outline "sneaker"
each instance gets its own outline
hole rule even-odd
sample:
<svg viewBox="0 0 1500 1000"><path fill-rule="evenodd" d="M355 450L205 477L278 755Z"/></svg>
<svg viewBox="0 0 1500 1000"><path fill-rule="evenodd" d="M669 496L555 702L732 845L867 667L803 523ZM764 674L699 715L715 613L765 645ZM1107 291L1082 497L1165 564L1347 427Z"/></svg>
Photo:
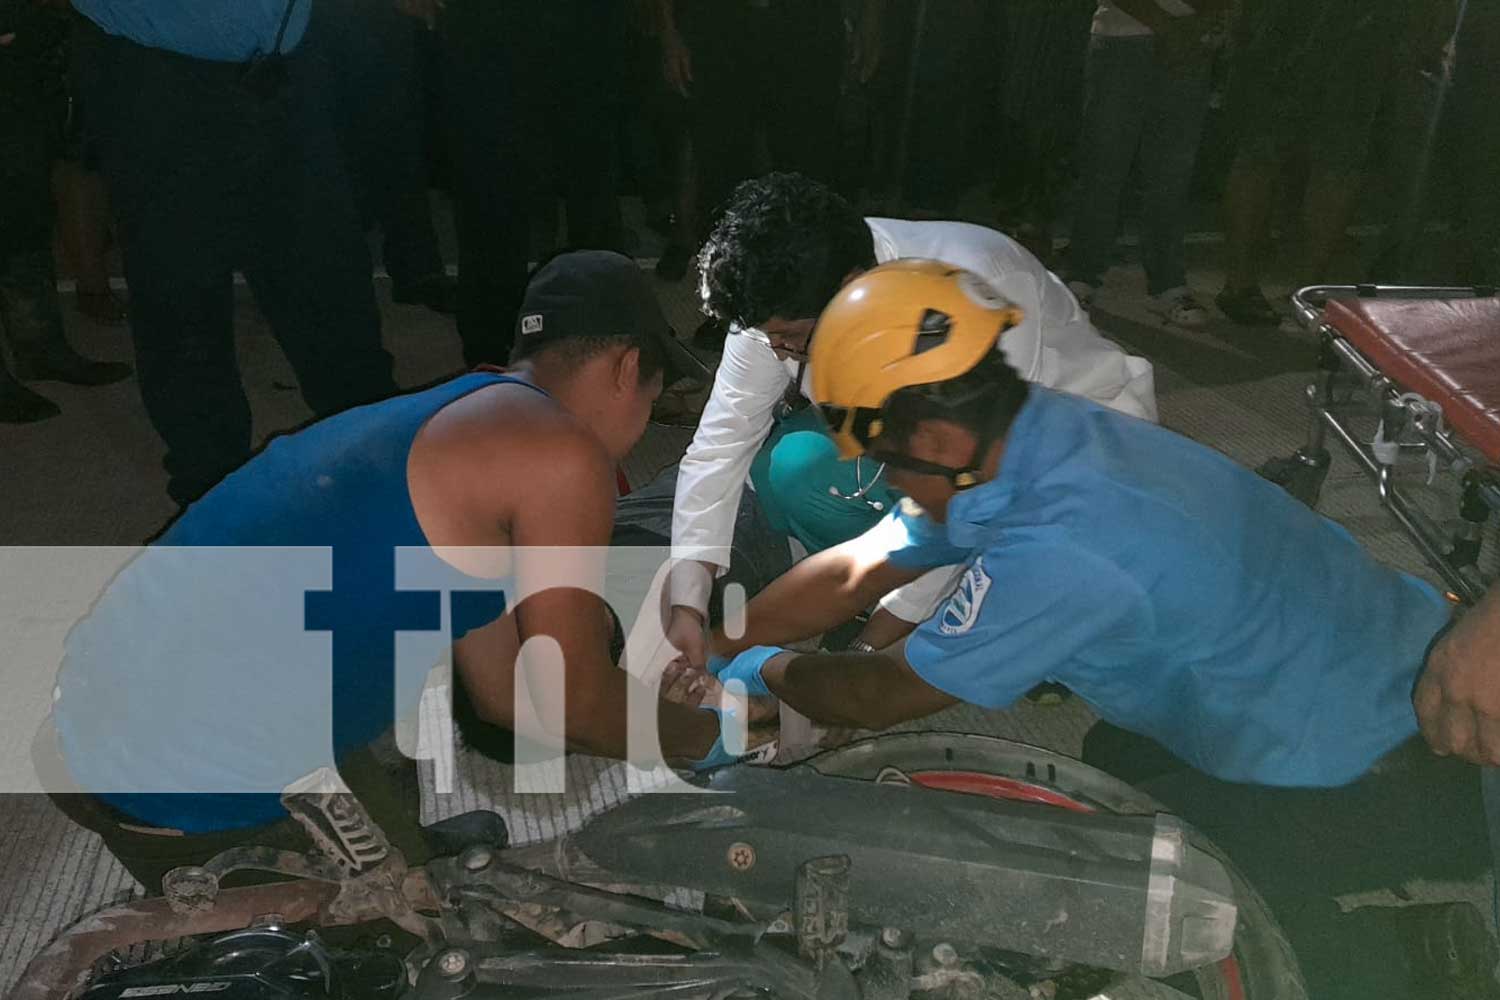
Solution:
<svg viewBox="0 0 1500 1000"><path fill-rule="evenodd" d="M1209 322L1210 317L1207 307L1200 302L1186 286L1179 286L1148 297L1148 305L1152 312L1160 316L1170 324L1186 328L1201 328Z"/></svg>
<svg viewBox="0 0 1500 1000"><path fill-rule="evenodd" d="M1258 287L1252 287L1233 291L1227 287L1216 296L1215 303L1221 312L1234 323L1245 326L1273 326L1279 324L1280 316Z"/></svg>
<svg viewBox="0 0 1500 1000"><path fill-rule="evenodd" d="M1079 279L1071 279L1066 282L1067 287L1073 294L1082 308L1086 310L1090 308L1094 297L1098 290L1098 285Z"/></svg>

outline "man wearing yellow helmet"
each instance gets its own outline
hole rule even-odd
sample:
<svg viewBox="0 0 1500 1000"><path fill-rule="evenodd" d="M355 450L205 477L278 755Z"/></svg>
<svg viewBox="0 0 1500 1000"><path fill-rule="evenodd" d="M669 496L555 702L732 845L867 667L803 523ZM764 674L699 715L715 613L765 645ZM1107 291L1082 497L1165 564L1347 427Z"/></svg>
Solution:
<svg viewBox="0 0 1500 1000"><path fill-rule="evenodd" d="M1449 602L1428 583L1378 564L1347 532L1219 453L1152 424L1021 380L995 347L1020 316L1014 307L972 274L932 261L895 261L852 280L823 312L810 343L811 392L842 455L875 458L908 499L862 538L809 557L749 603L743 636L714 635L712 671L758 695L773 695L819 724L879 730L962 701L991 709L1005 708L1044 679L1064 683L1105 719L1085 743L1085 758L1130 780L1161 779L1147 787L1228 849L1268 898L1304 954L1312 997L1394 996L1390 980L1368 994L1348 992L1369 970L1349 967L1354 950L1330 946L1333 897L1417 877L1462 877L1483 871L1485 836L1475 768L1425 751L1411 697L1432 648L1433 673L1444 674ZM777 648L830 628L930 567L964 562L959 589L901 648L882 654L796 654ZM1435 923L1406 941L1430 954L1449 951L1453 933L1486 940L1473 909L1438 911ZM1431 996L1497 996L1490 965L1465 966L1474 977ZM1500 604L1492 600L1474 613L1500 622Z"/></svg>

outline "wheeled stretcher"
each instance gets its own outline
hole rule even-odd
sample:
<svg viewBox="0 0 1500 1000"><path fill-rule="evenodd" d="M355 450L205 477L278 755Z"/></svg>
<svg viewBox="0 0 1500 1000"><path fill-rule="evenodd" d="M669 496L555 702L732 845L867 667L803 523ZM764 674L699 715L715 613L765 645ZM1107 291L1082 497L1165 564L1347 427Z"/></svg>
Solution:
<svg viewBox="0 0 1500 1000"><path fill-rule="evenodd" d="M1266 463L1259 471L1315 507L1331 460L1325 443L1331 433L1374 481L1381 500L1458 599L1470 605L1486 590L1480 555L1486 525L1500 510L1500 300L1490 288L1362 286L1308 286L1292 296L1299 323L1319 335L1319 376L1305 391L1313 413L1308 440L1294 455ZM1398 462L1426 461L1430 476L1439 472L1458 477L1457 527L1444 528L1397 485ZM1371 411L1378 421L1374 436L1354 432L1350 418Z"/></svg>

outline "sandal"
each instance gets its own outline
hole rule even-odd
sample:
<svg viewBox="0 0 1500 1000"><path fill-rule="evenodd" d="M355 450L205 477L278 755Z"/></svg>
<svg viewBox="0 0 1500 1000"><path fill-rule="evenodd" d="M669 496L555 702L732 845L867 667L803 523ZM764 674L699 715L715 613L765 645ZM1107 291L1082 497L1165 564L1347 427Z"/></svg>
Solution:
<svg viewBox="0 0 1500 1000"><path fill-rule="evenodd" d="M1221 312L1234 323L1244 326L1276 326L1280 322L1281 316L1265 297L1258 287L1252 286L1246 289L1232 290L1226 288L1216 296L1215 303Z"/></svg>
<svg viewBox="0 0 1500 1000"><path fill-rule="evenodd" d="M1210 319L1210 314L1206 308L1188 288L1180 286L1158 294L1148 296L1148 308L1167 322L1172 325L1188 329L1198 329L1207 325Z"/></svg>

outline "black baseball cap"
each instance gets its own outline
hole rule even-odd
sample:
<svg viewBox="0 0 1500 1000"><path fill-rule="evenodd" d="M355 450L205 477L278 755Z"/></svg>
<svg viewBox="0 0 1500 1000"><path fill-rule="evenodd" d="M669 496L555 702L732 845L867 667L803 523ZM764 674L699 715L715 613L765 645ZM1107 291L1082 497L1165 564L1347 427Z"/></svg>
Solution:
<svg viewBox="0 0 1500 1000"><path fill-rule="evenodd" d="M630 336L657 340L666 356L665 383L684 377L712 380L710 371L678 340L662 312L654 287L638 265L628 257L611 251L585 250L558 254L538 268L527 285L517 320L516 339L519 354L528 355L546 344L572 337Z"/></svg>

